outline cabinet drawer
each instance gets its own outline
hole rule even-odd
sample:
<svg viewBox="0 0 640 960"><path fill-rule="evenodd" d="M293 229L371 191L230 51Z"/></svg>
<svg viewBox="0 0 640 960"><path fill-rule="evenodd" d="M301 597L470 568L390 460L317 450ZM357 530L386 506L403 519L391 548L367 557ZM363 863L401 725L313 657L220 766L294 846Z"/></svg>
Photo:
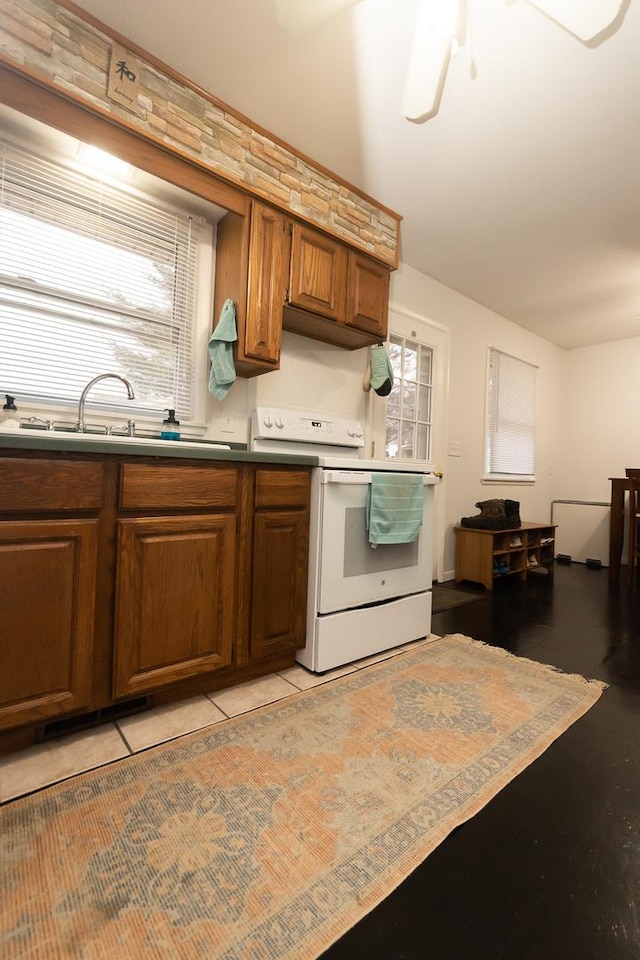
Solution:
<svg viewBox="0 0 640 960"><path fill-rule="evenodd" d="M121 509L173 509L213 507L235 507L238 500L238 469L234 467L209 467L124 464L121 469L120 502Z"/></svg>
<svg viewBox="0 0 640 960"><path fill-rule="evenodd" d="M270 470L260 468L256 472L255 503L256 508L279 506L307 506L310 498L310 471Z"/></svg>
<svg viewBox="0 0 640 960"><path fill-rule="evenodd" d="M15 512L99 510L102 504L103 486L103 468L101 463L70 461L8 458L0 460L0 512Z"/></svg>

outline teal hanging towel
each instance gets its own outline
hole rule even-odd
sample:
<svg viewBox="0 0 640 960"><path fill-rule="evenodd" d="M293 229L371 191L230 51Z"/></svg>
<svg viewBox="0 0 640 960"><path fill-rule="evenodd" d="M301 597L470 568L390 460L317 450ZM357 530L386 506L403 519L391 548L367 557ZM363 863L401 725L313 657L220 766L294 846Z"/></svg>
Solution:
<svg viewBox="0 0 640 960"><path fill-rule="evenodd" d="M211 366L209 382L209 391L218 400L223 400L236 378L232 344L237 340L237 335L235 305L231 299L227 299L224 303L216 326L208 343L208 350L211 362Z"/></svg>
<svg viewBox="0 0 640 960"><path fill-rule="evenodd" d="M366 521L369 541L371 545L413 542L418 536L423 519L424 485L422 474L372 473L368 494L366 508Z"/></svg>

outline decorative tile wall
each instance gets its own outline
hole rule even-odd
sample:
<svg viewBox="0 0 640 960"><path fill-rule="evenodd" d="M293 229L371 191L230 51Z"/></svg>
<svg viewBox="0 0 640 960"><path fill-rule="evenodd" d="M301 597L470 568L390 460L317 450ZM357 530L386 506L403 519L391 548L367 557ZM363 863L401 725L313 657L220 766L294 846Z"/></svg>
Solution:
<svg viewBox="0 0 640 960"><path fill-rule="evenodd" d="M137 104L130 109L107 97L113 38L55 0L0 0L0 60L41 78L74 99L96 107L177 152L194 158L226 181L285 208L392 266L397 266L400 217L383 208L274 139L250 126L247 121L170 70L145 60L142 52L134 47L131 52L136 64Z"/></svg>

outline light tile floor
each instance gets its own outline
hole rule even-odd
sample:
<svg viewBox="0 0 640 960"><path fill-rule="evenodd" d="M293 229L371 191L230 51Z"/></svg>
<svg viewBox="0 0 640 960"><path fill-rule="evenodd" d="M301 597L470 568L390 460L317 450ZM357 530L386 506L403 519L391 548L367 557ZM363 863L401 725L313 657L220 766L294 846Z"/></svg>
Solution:
<svg viewBox="0 0 640 960"><path fill-rule="evenodd" d="M432 634L427 637L318 675L299 665L229 688L174 703L153 708L148 711L28 748L0 759L0 803L4 803L92 769L105 765L167 741L323 684L438 639L437 635Z"/></svg>

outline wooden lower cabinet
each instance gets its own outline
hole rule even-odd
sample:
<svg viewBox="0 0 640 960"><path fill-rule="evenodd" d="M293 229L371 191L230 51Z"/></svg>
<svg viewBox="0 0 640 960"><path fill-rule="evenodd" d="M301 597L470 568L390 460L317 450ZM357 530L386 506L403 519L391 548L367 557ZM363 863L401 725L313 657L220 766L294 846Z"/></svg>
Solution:
<svg viewBox="0 0 640 960"><path fill-rule="evenodd" d="M269 656L293 651L303 646L306 638L306 610L309 534L310 471L270 467L260 467L256 469L254 495L253 578L251 605L250 656L252 660L259 660Z"/></svg>
<svg viewBox="0 0 640 960"><path fill-rule="evenodd" d="M251 658L256 659L297 649L305 644L308 540L308 519L305 512L278 510L256 514L254 532L254 570L252 608Z"/></svg>
<svg viewBox="0 0 640 960"><path fill-rule="evenodd" d="M97 520L38 520L0 522L0 730L43 721L86 707L90 703L94 624L94 601L96 589Z"/></svg>
<svg viewBox="0 0 640 960"><path fill-rule="evenodd" d="M106 710L124 710L129 701L166 701L233 684L294 663L294 651L305 643L310 487L311 468L277 464L138 457L103 454L84 456L62 452L5 456L0 448L0 651L0 752L30 743L45 725L86 715L94 720Z"/></svg>
<svg viewBox="0 0 640 960"><path fill-rule="evenodd" d="M236 574L236 519L234 515L212 516L131 519L119 521L114 652L114 697L134 695L231 665L235 640Z"/></svg>

